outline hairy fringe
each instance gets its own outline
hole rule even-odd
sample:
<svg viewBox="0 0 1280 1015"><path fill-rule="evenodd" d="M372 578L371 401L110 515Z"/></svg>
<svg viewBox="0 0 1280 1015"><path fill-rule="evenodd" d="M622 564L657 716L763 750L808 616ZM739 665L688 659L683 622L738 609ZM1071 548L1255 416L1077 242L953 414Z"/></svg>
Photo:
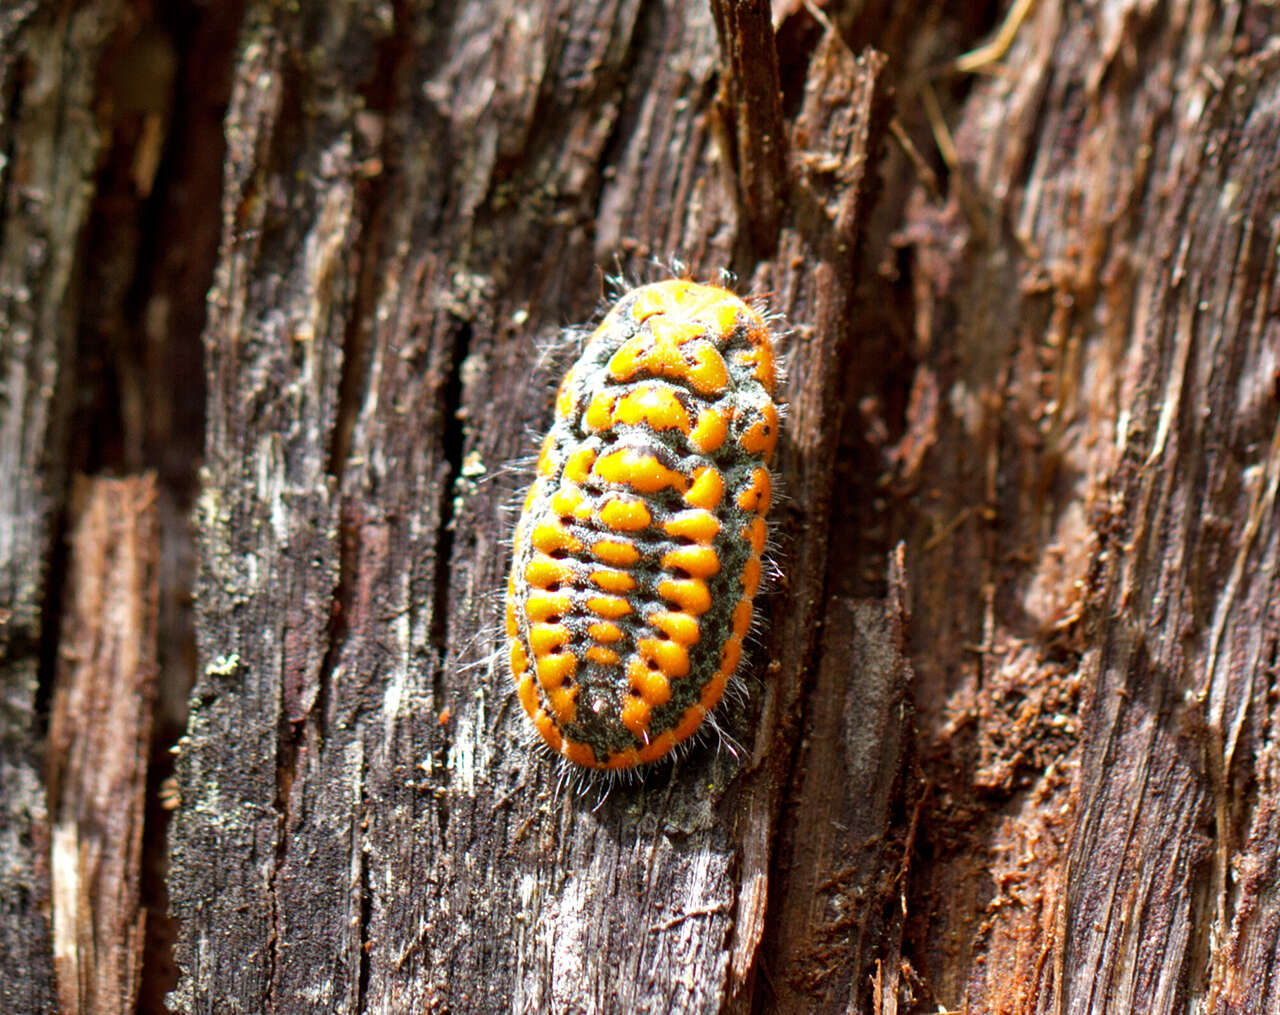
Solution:
<svg viewBox="0 0 1280 1015"><path fill-rule="evenodd" d="M743 657L717 706L707 715L697 732L656 762L627 769L609 770L580 767L552 750L518 708L510 710L521 717L518 740L524 750L552 764L554 775L554 800L590 801L593 813L601 807L615 787L637 787L714 740L716 751L728 754L740 768L750 755L728 724L744 722L752 694L748 683L763 686L757 672L768 620L760 604L775 592L784 577L785 552L778 537L776 521L770 521L768 538L762 560L763 579L743 648ZM565 326L536 341L532 369L535 376L545 374L547 385L555 384L581 352L600 319L633 288L672 277L686 279L692 277L686 264L674 256L665 261L655 260L631 272L616 264L614 273L603 275L604 291L591 324ZM506 582L484 595L481 608L488 617L458 649L458 673L492 673L506 668L507 644L503 621ZM513 485L497 509L508 522L502 544L505 556L504 573L510 569L514 530L528 486L534 481L537 450L510 459L472 479L477 486L509 482ZM780 313L769 308L766 294L738 295L763 318L775 348L776 390L786 389L791 332ZM718 281L723 288L737 292L737 275L722 268ZM788 501L775 472L774 477L774 506ZM527 428L526 444L534 449L540 444L543 434ZM789 404L774 396L781 423L787 419ZM488 645L487 651L472 655L479 645ZM515 695L511 685L506 696Z"/></svg>

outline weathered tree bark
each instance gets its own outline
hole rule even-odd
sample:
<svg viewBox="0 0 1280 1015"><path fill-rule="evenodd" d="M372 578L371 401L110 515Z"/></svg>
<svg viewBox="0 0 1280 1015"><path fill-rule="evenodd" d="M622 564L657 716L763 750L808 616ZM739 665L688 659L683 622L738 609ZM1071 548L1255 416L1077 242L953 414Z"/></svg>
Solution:
<svg viewBox="0 0 1280 1015"><path fill-rule="evenodd" d="M1275 668L1278 624L1280 80L1274 5L1046 0L995 11L882 4L399 2L194 5L165 16L103 0L88 4L27 3L0 15L2 501L0 994L7 1012L107 1011L84 986L140 980L140 1009L155 1012L165 988L182 1012L689 1011L1259 1012L1280 1006ZM608 294L601 270L650 279L674 255L699 279L729 267L788 329L776 582L741 700L719 716L738 746L705 745L607 794L574 795L527 739L496 634L511 511L565 362L565 325L589 322ZM140 757L157 665L161 703L184 698L184 527L202 442L195 548L196 675L177 763L168 871L138 855ZM118 783L128 819L99 864L125 905L72 911L79 931L62 935L48 871L102 814L93 773ZM131 472L158 469L155 518L96 479L102 538L64 545L70 471ZM116 739L67 687L105 685L120 679ZM168 891L179 974L167 979L162 888ZM164 820L148 813L144 844L163 841ZM161 706L156 746L173 743Z"/></svg>
<svg viewBox="0 0 1280 1015"><path fill-rule="evenodd" d="M795 498L787 512L795 572L762 657L781 661L757 698L746 757L707 750L603 802L556 792L555 772L521 746L525 720L511 711L510 675L491 656L515 478L475 481L529 448L528 428L545 426L556 377L532 364L566 319L587 320L600 298L595 266L636 236L689 257L698 275L734 261L739 214L758 198L723 185L758 145L718 148L712 107L718 65L709 12L691 8L687 22L627 6L598 8L593 20L510 17L501 28L482 6L460 9L452 26L429 14L380 39L348 11L332 23L251 16L245 66L229 113L230 162L246 171L227 180L223 253L207 333L211 389L199 623L204 662L180 765L183 802L175 826L174 896L187 1009L331 1006L344 1010L525 1009L717 1010L748 987L765 922L770 846L795 734L794 707L820 614L839 379L874 116L879 62L861 64L833 37L815 67L836 86L811 90L798 116L796 210L773 236L780 258L749 268L774 309L808 326L794 353L790 447L781 467ZM306 32L319 39L318 65L382 66L391 83L378 116L348 78L290 74ZM759 126L741 104L723 134L748 141ZM293 148L280 166L284 130L311 163L299 171ZM620 92L626 65L639 59L649 72ZM678 209L698 192L703 212L682 224ZM214 930L255 947L228 949ZM732 163L718 179L708 169L716 157ZM614 179L601 175L611 145ZM772 50L753 53L767 70Z"/></svg>
<svg viewBox="0 0 1280 1015"><path fill-rule="evenodd" d="M1272 893L1264 887L1278 844L1263 831L1270 819L1272 686L1277 634L1277 276L1277 62L1266 46L1274 11L1113 5L1087 20L1056 4L1039 4L1006 59L1017 72L976 87L956 122L951 202L941 210L917 205L905 233L916 242L917 351L915 443L933 442L915 475L922 512L906 535L913 599L913 656L936 818L925 823L922 844L933 860L914 917L923 935L955 945L918 951L930 999L953 1008L1030 1011L1266 1011L1280 1002Z"/></svg>
<svg viewBox="0 0 1280 1015"><path fill-rule="evenodd" d="M71 368L79 303L76 254L92 208L87 182L95 162L99 139L92 110L103 44L119 21L118 4L104 3L84 11L28 3L8 6L0 14L0 276L0 384L0 635L0 857L0 948L5 970L0 979L0 1003L8 1011L49 1011L55 1006L49 872L50 833L45 797L39 685L51 677L43 660L57 639L56 627L45 623L50 574L60 557L54 538L65 497L67 427L70 417Z"/></svg>

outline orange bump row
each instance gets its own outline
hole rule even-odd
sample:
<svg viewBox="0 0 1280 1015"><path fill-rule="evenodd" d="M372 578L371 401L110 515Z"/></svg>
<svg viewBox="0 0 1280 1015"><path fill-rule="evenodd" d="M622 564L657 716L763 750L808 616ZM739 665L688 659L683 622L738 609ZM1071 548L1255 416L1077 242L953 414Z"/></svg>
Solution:
<svg viewBox="0 0 1280 1015"><path fill-rule="evenodd" d="M736 300L735 296L723 288L698 283L685 279L671 279L641 287L635 291L631 309L632 317L642 322L655 315L667 314L682 318L691 318L710 305L727 300Z"/></svg>
<svg viewBox="0 0 1280 1015"><path fill-rule="evenodd" d="M728 384L728 368L723 358L713 346L705 342L683 344L701 336L700 329L666 324L661 317L650 323L650 333L642 332L627 340L611 357L608 368L613 380L628 381L638 376L651 376L686 382L700 394L707 396L720 394Z"/></svg>

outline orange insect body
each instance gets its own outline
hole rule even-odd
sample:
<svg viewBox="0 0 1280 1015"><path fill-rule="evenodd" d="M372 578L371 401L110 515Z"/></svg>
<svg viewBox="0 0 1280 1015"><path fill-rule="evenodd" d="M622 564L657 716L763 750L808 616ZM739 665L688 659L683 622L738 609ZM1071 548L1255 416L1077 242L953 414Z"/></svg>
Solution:
<svg viewBox="0 0 1280 1015"><path fill-rule="evenodd" d="M534 481L517 525L506 609L511 666L521 703L543 739L559 754L585 768L623 769L658 760L695 732L719 700L739 663L760 577L771 491L769 464L778 435L773 347L764 321L747 304L723 288L672 279L632 290L608 314L560 385L554 422L544 441Z"/></svg>

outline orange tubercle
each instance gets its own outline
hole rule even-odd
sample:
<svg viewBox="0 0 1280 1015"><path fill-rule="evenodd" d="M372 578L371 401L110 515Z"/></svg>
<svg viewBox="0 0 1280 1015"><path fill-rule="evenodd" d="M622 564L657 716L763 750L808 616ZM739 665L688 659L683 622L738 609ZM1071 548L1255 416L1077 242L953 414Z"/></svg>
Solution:
<svg viewBox="0 0 1280 1015"><path fill-rule="evenodd" d="M761 455L768 461L776 445L778 434L778 412L771 402L762 407L753 423L744 431L739 439L740 446L749 453Z"/></svg>
<svg viewBox="0 0 1280 1015"><path fill-rule="evenodd" d="M538 681L545 691L560 686L577 672L577 658L570 653L564 652L538 658L536 662L536 669Z"/></svg>
<svg viewBox="0 0 1280 1015"><path fill-rule="evenodd" d="M703 453L709 453L717 450L724 444L727 434L729 421L726 414L716 409L707 408L699 412L696 425L689 435L692 444Z"/></svg>
<svg viewBox="0 0 1280 1015"><path fill-rule="evenodd" d="M687 649L674 641L652 638L646 638L637 640L637 649L641 657L656 664L661 672L672 678L681 678L689 675L690 661Z"/></svg>
<svg viewBox="0 0 1280 1015"><path fill-rule="evenodd" d="M663 466L656 457L640 453L630 448L623 447L600 458L594 464L593 475L608 482L627 486L641 493L655 493L664 489L673 488L683 493L689 483L681 474Z"/></svg>
<svg viewBox="0 0 1280 1015"><path fill-rule="evenodd" d="M621 710L620 719L623 725L638 739L646 740L651 719L652 709L650 705L641 698L633 695L628 695L625 699Z"/></svg>
<svg viewBox="0 0 1280 1015"><path fill-rule="evenodd" d="M751 511L763 516L767 513L771 504L771 482L768 470L761 467L753 470L751 485L742 491L737 498L737 505L745 511Z"/></svg>
<svg viewBox="0 0 1280 1015"><path fill-rule="evenodd" d="M584 447L573 453L566 463L563 474L565 479L579 485L586 481L596 458L596 454L594 450L588 447Z"/></svg>
<svg viewBox="0 0 1280 1015"><path fill-rule="evenodd" d="M633 658L628 666L627 677L631 690L651 705L656 707L667 703L671 696L670 684L664 672L652 670L638 658Z"/></svg>
<svg viewBox="0 0 1280 1015"><path fill-rule="evenodd" d="M579 690L578 686L568 687L562 686L547 690L547 699L551 710L559 724L563 725L574 721L576 713L576 700Z"/></svg>
<svg viewBox="0 0 1280 1015"><path fill-rule="evenodd" d="M688 579L668 579L660 582L657 589L660 596L677 605L686 613L696 616L706 613L711 607L710 593L704 581L694 578Z"/></svg>
<svg viewBox="0 0 1280 1015"><path fill-rule="evenodd" d="M720 504L724 490L723 476L712 466L702 466L694 472L693 481L684 496L685 502L694 507L710 510L714 509Z"/></svg>
<svg viewBox="0 0 1280 1015"><path fill-rule="evenodd" d="M692 646L699 642L701 635L700 627L697 620L689 614L669 611L660 611L649 615L648 620L652 626L665 634L673 641L684 646Z"/></svg>
<svg viewBox="0 0 1280 1015"><path fill-rule="evenodd" d="M670 570L680 570L694 578L706 578L714 575L720 571L720 559L712 546L695 545L680 547L665 554L661 559L661 567Z"/></svg>
<svg viewBox="0 0 1280 1015"><path fill-rule="evenodd" d="M534 656L539 658L546 657L562 647L569 639L570 633L567 627L562 624L537 623L530 625L529 633L529 644Z"/></svg>
<svg viewBox="0 0 1280 1015"><path fill-rule="evenodd" d="M541 523L534 528L529 537L531 545L537 550L547 554L551 554L560 551L567 551L573 553L581 552L583 548L581 543L565 528L555 521Z"/></svg>
<svg viewBox="0 0 1280 1015"><path fill-rule="evenodd" d="M700 544L709 544L720 531L720 522L706 509L689 509L673 515L662 525L662 530L672 537L689 539Z"/></svg>
<svg viewBox="0 0 1280 1015"><path fill-rule="evenodd" d="M614 423L614 397L607 393L599 393L593 396L583 417L583 423L589 429L596 432L604 431Z"/></svg>
<svg viewBox="0 0 1280 1015"><path fill-rule="evenodd" d="M589 597L586 601L586 607L598 616L610 620L615 620L632 612L631 607L626 599L615 595L598 595Z"/></svg>
<svg viewBox="0 0 1280 1015"><path fill-rule="evenodd" d="M650 384L635 389L619 400L612 414L614 422L632 425L646 424L657 431L675 429L686 433L690 431L690 417L671 389Z"/></svg>
<svg viewBox="0 0 1280 1015"><path fill-rule="evenodd" d="M633 532L646 528L652 524L652 517L644 502L637 498L618 496L606 502L600 510L599 514L601 522L610 529L620 532Z"/></svg>
<svg viewBox="0 0 1280 1015"><path fill-rule="evenodd" d="M603 563L618 567L627 567L636 563L640 556L639 551L630 543L607 539L595 542L592 546L592 554ZM618 529L617 525L610 528Z"/></svg>
<svg viewBox="0 0 1280 1015"><path fill-rule="evenodd" d="M532 587L540 589L549 589L556 586L573 584L575 574L572 568L545 554L536 553L526 566L524 578Z"/></svg>
<svg viewBox="0 0 1280 1015"><path fill-rule="evenodd" d="M591 572L589 577L593 584L605 591L615 593L625 593L634 589L636 585L635 579L631 575L624 571L602 569Z"/></svg>
<svg viewBox="0 0 1280 1015"><path fill-rule="evenodd" d="M588 635L593 641L604 644L612 644L622 639L622 632L617 624L607 621L598 621L588 626Z"/></svg>
<svg viewBox="0 0 1280 1015"><path fill-rule="evenodd" d="M525 605L525 615L530 622L541 622L550 620L568 613L571 607L571 599L568 592L551 593L534 589L527 594Z"/></svg>

